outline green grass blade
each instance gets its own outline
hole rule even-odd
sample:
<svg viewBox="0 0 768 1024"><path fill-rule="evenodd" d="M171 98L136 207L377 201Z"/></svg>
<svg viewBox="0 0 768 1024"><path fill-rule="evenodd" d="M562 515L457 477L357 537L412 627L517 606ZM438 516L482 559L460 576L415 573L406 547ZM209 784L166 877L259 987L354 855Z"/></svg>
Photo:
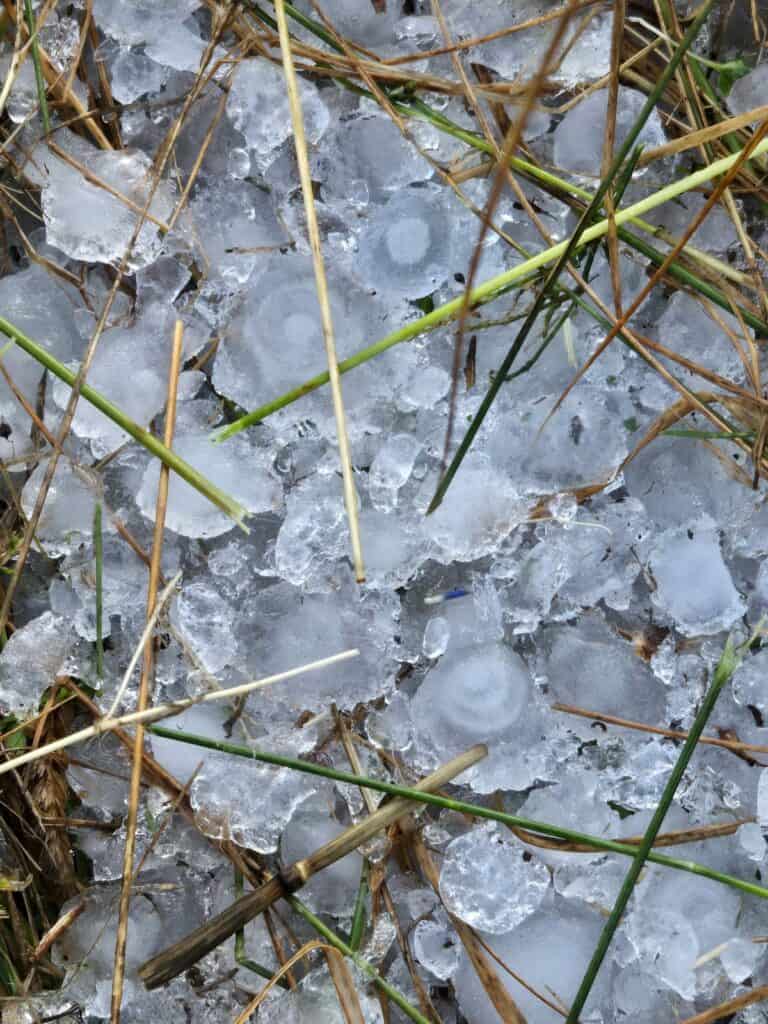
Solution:
<svg viewBox="0 0 768 1024"><path fill-rule="evenodd" d="M352 918L349 944L351 949L356 952L360 949L366 925L366 906L368 891L369 865L368 859L364 859L362 865L359 886Z"/></svg>
<svg viewBox="0 0 768 1024"><path fill-rule="evenodd" d="M638 879L670 807L676 791L724 685L729 681L739 662L738 655L729 639L714 673L712 682L693 723L665 787L660 800L623 882L619 893L573 1002L566 1020L566 1024L578 1024L579 1018Z"/></svg>
<svg viewBox="0 0 768 1024"><path fill-rule="evenodd" d="M394 1003L416 1024L431 1024L428 1020L415 1008L369 963L361 957L304 904L301 900L294 896L287 896L286 900L296 912L302 916L326 941L344 955L351 959L355 966L369 978Z"/></svg>
<svg viewBox="0 0 768 1024"><path fill-rule="evenodd" d="M101 503L97 501L94 508L93 525L93 543L95 562L95 594L96 658L97 675L99 680L103 679L104 669L103 620L103 546L102 523L102 508Z"/></svg>
<svg viewBox="0 0 768 1024"><path fill-rule="evenodd" d="M42 68L42 63L37 33L37 28L31 0L24 0L25 18L30 35L31 60L33 64L39 105L44 132L48 135L51 128L49 111L46 92L46 84Z"/></svg>
<svg viewBox="0 0 768 1024"><path fill-rule="evenodd" d="M242 529L246 529L243 522L248 513L240 503L226 494L197 470L167 447L149 431L141 427L123 413L121 409L85 382L80 389L81 395L91 404L122 429L138 443L234 520ZM20 348L70 387L74 384L77 374L51 355L46 349L0 315L0 331L17 344Z"/></svg>
<svg viewBox="0 0 768 1024"><path fill-rule="evenodd" d="M580 218L575 230L550 269L538 295L471 422L458 449L438 484L433 498L427 510L427 514L434 512L440 505L509 372L553 286L601 207L603 199L619 174L648 118L651 114L685 54L708 18L715 0L706 0L685 34L679 46L659 77L628 134L616 153L607 172Z"/></svg>
<svg viewBox="0 0 768 1024"><path fill-rule="evenodd" d="M256 750L198 735L157 726L147 726L148 731L166 738L280 767L284 767L355 786L366 788L479 818L497 821L508 826L525 829L558 839L589 846L593 849L635 858L637 851L636 847L512 814L434 794L428 793L285 756ZM683 860L652 852L646 858L654 863L701 876L768 900L768 889L718 871L692 861Z"/></svg>

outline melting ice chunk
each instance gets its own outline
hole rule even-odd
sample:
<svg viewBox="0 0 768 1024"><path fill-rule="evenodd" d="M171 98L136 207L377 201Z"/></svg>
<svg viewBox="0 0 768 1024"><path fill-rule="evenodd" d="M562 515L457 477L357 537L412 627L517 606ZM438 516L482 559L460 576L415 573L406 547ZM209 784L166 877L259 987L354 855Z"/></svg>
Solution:
<svg viewBox="0 0 768 1024"><path fill-rule="evenodd" d="M346 200L357 183L364 182L366 194L370 194L372 200L378 201L391 191L431 177L432 168L387 116L373 115L340 122L336 131L332 147L324 145L322 154L313 155L313 177L323 182L323 196L332 199Z"/></svg>
<svg viewBox="0 0 768 1024"><path fill-rule="evenodd" d="M729 571L723 560L715 524L707 516L696 524L666 531L660 536L651 553L649 564L657 587L652 596L655 604L670 616L681 631L687 635L702 635L713 634L729 628L745 611L745 603L735 588Z"/></svg>
<svg viewBox="0 0 768 1024"><path fill-rule="evenodd" d="M90 538L94 504L97 497L96 486L87 473L61 458L58 462L37 527L36 535L50 557L68 554L85 538ZM41 463L29 477L22 493L22 505L27 516L32 514L42 481L48 468L47 463Z"/></svg>
<svg viewBox="0 0 768 1024"><path fill-rule="evenodd" d="M727 99L728 106L733 114L746 113L765 104L768 93L768 66L763 62L748 74L736 81L733 85Z"/></svg>
<svg viewBox="0 0 768 1024"><path fill-rule="evenodd" d="M241 61L229 95L228 109L233 125L243 133L259 164L265 169L271 163L277 150L291 135L291 117L282 69L263 58ZM308 143L314 145L319 141L329 125L329 113L315 85L303 78L298 78L299 92Z"/></svg>
<svg viewBox="0 0 768 1024"><path fill-rule="evenodd" d="M126 150L102 152L75 144L75 153L95 177L124 198L85 178L81 172L47 151L41 155L41 163L46 169L41 197L48 242L76 260L110 263L122 259L148 198L152 184L152 163L143 152ZM129 267L134 270L153 261L160 252L161 241L156 223L145 220L128 262ZM154 218L164 222L169 217L172 207L170 187L162 181L154 193L149 212Z"/></svg>
<svg viewBox="0 0 768 1024"><path fill-rule="evenodd" d="M601 710L608 713L655 723L661 720L664 709L664 695L662 687L642 660L634 653L630 644L617 637L596 614L582 617L578 624L573 626L557 626L544 632L544 643L549 649L547 671L551 693L555 700ZM569 727L593 736L594 731L586 720L580 725L580 720L569 720Z"/></svg>
<svg viewBox="0 0 768 1024"><path fill-rule="evenodd" d="M278 481L272 474L267 453L253 447L240 434L220 445L214 445L207 435L189 434L174 442L174 452L201 472L223 492L243 505L251 513L274 511L282 504L282 492ZM170 481L166 520L167 528L187 537L208 538L219 536L233 528L233 520L201 493L172 471ZM136 498L139 508L148 519L154 520L160 461L154 459L146 470Z"/></svg>
<svg viewBox="0 0 768 1024"><path fill-rule="evenodd" d="M389 512L396 507L398 491L407 482L422 446L419 440L411 435L403 434L395 434L387 439L376 455L371 465L369 475L369 484L371 499L375 506Z"/></svg>
<svg viewBox="0 0 768 1024"><path fill-rule="evenodd" d="M354 904L355 896L360 883L362 857L357 851L353 851L320 872L302 890L302 897L316 913L348 915ZM322 845L333 840L344 832L344 828L329 817L325 800L316 799L303 804L285 828L280 843L281 860L284 867L311 854Z"/></svg>
<svg viewBox="0 0 768 1024"><path fill-rule="evenodd" d="M599 913L576 909L568 905L560 904L535 913L510 933L491 940L490 945L503 962L514 966L515 971L530 985L549 996L549 986L556 992L556 1000L568 1007L576 993L602 928L602 920ZM466 1018L474 1024L498 1024L499 1018L465 952L454 980L460 1006ZM528 1024L558 1024L563 1017L513 980L505 979L511 994ZM601 1006L606 994L606 970L599 974L583 1016L584 1021L600 1020L594 1014L594 1008Z"/></svg>
<svg viewBox="0 0 768 1024"><path fill-rule="evenodd" d="M549 873L543 864L531 858L525 861L521 844L504 836L495 826L482 826L452 841L447 847L440 875L440 892L447 909L473 927L494 934L509 932L537 909L550 885ZM496 884L501 877L506 880L501 888Z"/></svg>

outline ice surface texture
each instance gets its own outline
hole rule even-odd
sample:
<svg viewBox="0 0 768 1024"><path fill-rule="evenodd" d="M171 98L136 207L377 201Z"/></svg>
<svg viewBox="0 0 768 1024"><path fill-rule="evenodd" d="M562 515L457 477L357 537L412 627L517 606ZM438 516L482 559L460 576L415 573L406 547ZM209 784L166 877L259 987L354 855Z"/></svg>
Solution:
<svg viewBox="0 0 768 1024"><path fill-rule="evenodd" d="M74 371L78 368L150 190L156 191L94 353L87 380L143 427L162 433L173 322L185 324L173 450L248 509L248 533L172 474L161 573L182 579L158 625L154 698L167 701L258 678L356 646L359 658L255 692L242 706L195 706L167 727L349 770L356 754L363 774L407 784L479 741L489 755L447 790L461 797L606 838L642 835L678 754L678 743L641 727L690 728L729 631L742 638L768 607L768 506L745 458L726 441L663 436L624 462L678 392L617 341L549 415L605 332L581 307L572 309L528 372L505 383L441 507L426 517L442 463L456 335L451 323L390 349L342 376L368 583L354 583L330 391L322 386L221 444L210 440L216 429L326 371L325 345L279 53L240 47L235 36L252 6L235 10L184 126L173 131L210 38L215 10L194 0L96 0L49 12L40 37L58 74L69 76L87 7L98 35L84 47L91 88L101 63L117 107L93 115L112 140L116 117L123 148L97 148L82 123L63 125L66 103L51 104L56 151L41 139L32 59L25 61L6 102L29 197L17 212L26 240L9 223L0 312ZM376 895L368 904L361 952L418 1006L405 951L445 1023L497 1024L456 931L463 920L548 1000L570 1003L627 866L617 858L531 846L506 830L434 808L412 809L439 874L439 895L379 838L314 878L301 897L331 926L348 935L365 859ZM368 97L340 87L321 58L297 47L300 92L338 356L342 361L462 293L490 186L456 138L412 117L399 126ZM263 854L266 871L305 856L369 813L359 789L151 735L146 744L162 767L189 785L189 822L153 786L142 791L137 848L156 844L135 886L129 934L124 1020L234 1021L259 980L236 961L231 941L161 993L146 994L136 981L136 963L234 900L235 878L211 840L229 840ZM107 707L143 628L160 467L116 425L81 400L51 485L0 658L0 715L35 715L44 692L66 672L95 687ZM584 1024L646 1024L689 1017L766 973L763 911L726 889L649 867L645 872L583 1016ZM67 769L81 816L116 828L77 830L93 874L86 909L54 954L89 1022L107 1019L129 763L115 739L103 738L77 749ZM567 54L531 113L523 139L541 165L589 188L601 172L613 10L604 2L578 11L566 33ZM768 877L768 769L723 749L702 746L681 785L665 830L741 820L738 831L680 854L746 878ZM1 354L18 394L0 376L0 455L25 517L31 516L50 457L18 395L56 431L72 392L13 345ZM631 321L639 332L742 387L753 388L740 319L667 287L655 290ZM420 55L447 42L429 3L322 0L322 10L365 60ZM470 311L456 395L453 451L515 337L531 288ZM549 44L554 20L458 52L468 71L512 92L509 117ZM766 745L766 647L746 657L712 717L708 733ZM451 42L487 35L557 11L562 0L441 0ZM339 1002L318 955L297 971L298 988L271 992L258 1019L281 1024L341 1021ZM694 244L744 270L736 227L722 206L697 231ZM493 223L528 252L545 245L516 194L504 189ZM521 177L519 184L553 242L568 237L576 218L568 206ZM103 508L103 679L95 679L96 559L92 527L95 502ZM518 265L523 255L492 230L483 244L478 281ZM696 191L648 216L678 238L707 198ZM758 62L724 100L732 114L764 102L766 64ZM684 155L642 168L626 195L644 194L686 172ZM647 282L647 263L621 242L618 263L625 307ZM431 92L429 102L470 133L482 126L457 92ZM619 88L616 145L624 140L646 97L626 83ZM10 572L23 524L10 503L0 531L0 570ZM561 1020L556 1010L504 977L529 1024ZM273 970L277 961L264 921L246 928L246 955ZM452 53L392 65L403 73L456 78ZM611 264L599 248L588 279L601 300L613 308ZM635 721L637 732L553 710L555 702ZM536 323L513 370L533 357L564 307ZM639 137L648 150L667 141L668 125L654 112ZM382 1009L356 974L365 1024L382 1022ZM746 228L764 230L744 189L735 198ZM172 162L156 182L159 149L174 132ZM667 363L686 388L705 387L687 368ZM286 917L299 946L313 935L303 920ZM88 109L95 101L77 73L70 84ZM294 22L297 42L327 47ZM6 76L11 51L2 43L0 81ZM677 426L706 429L699 413ZM134 707L138 672L122 702ZM392 99L410 101L406 80Z"/></svg>

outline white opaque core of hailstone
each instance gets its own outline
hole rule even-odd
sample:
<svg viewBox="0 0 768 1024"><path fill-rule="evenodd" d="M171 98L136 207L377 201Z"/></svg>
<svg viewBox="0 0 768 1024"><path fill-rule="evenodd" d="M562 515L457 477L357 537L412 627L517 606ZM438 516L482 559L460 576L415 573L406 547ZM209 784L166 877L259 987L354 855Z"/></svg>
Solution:
<svg viewBox="0 0 768 1024"><path fill-rule="evenodd" d="M303 313L295 313L286 317L284 328L284 339L287 344L303 342L307 337L312 335L316 329L317 324L315 319L308 315Z"/></svg>
<svg viewBox="0 0 768 1024"><path fill-rule="evenodd" d="M412 217L407 217L396 222L389 227L386 232L387 249L393 262L402 265L415 264L422 260L427 252L430 240L430 233L429 226L422 220Z"/></svg>

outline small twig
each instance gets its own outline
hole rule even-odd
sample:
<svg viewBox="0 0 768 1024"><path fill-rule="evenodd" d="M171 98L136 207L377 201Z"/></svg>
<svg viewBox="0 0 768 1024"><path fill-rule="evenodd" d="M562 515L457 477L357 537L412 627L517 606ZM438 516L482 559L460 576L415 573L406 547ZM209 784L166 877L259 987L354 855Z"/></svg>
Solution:
<svg viewBox="0 0 768 1024"><path fill-rule="evenodd" d="M339 952L333 947L316 939L307 942L299 949L274 973L270 973L267 983L261 990L247 1005L235 1020L235 1024L245 1024L252 1016L273 987L285 982L285 976L297 962L312 952L319 950L325 951L327 955L340 956Z"/></svg>
<svg viewBox="0 0 768 1024"><path fill-rule="evenodd" d="M97 677L103 680L104 670L103 615L103 547L102 524L102 509L101 502L97 501L94 506L93 529L93 545L95 561L95 617L96 639L96 663Z"/></svg>
<svg viewBox="0 0 768 1024"><path fill-rule="evenodd" d="M85 902L81 902L73 907L59 918L48 930L38 943L30 955L30 959L34 962L42 958L51 947L85 910L86 906Z"/></svg>
<svg viewBox="0 0 768 1024"><path fill-rule="evenodd" d="M358 501L353 475L342 392L334 337L333 324L322 252L319 228L316 215L303 118L291 48L291 42L285 13L284 0L274 0L283 65L294 133L295 147L307 221L307 227L312 254L318 299L325 343L336 424L345 500L356 579L359 584L366 580L360 538L357 507Z"/></svg>
<svg viewBox="0 0 768 1024"><path fill-rule="evenodd" d="M768 998L768 985L763 985L748 992L722 1003L717 1006L685 1019L679 1024L711 1024L729 1019L740 1010Z"/></svg>
<svg viewBox="0 0 768 1024"><path fill-rule="evenodd" d="M558 702L551 705L553 710L580 717L590 719L628 729L660 735L671 739L684 740L688 738L689 732L658 727ZM701 744L721 747L736 752L751 752L768 754L768 745L754 744L740 741L703 736L697 741Z"/></svg>
<svg viewBox="0 0 768 1024"><path fill-rule="evenodd" d="M118 1024L121 1010L129 914L142 768L144 729L141 723L136 728L132 766L118 926L116 942L111 1007L111 1023ZM164 464L160 467L155 515L155 520L146 609L147 627L151 628L162 605L157 598L170 473L168 466ZM169 370L164 435L163 441L167 448L171 449L175 427L178 382L183 352L183 321L177 320L175 324ZM154 644L148 636L143 643L143 663L136 710L144 711L151 701L151 685L154 663Z"/></svg>

